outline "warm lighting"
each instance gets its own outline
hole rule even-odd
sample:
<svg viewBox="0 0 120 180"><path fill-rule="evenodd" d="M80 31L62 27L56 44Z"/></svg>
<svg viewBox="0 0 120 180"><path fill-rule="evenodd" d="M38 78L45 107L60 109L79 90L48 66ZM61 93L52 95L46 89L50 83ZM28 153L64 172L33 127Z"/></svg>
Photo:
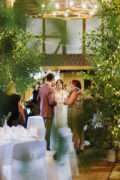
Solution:
<svg viewBox="0 0 120 180"><path fill-rule="evenodd" d="M74 2L72 1L69 2L70 7L72 7L74 4Z"/></svg>
<svg viewBox="0 0 120 180"><path fill-rule="evenodd" d="M45 4L42 4L41 7L44 8L45 8Z"/></svg>
<svg viewBox="0 0 120 180"><path fill-rule="evenodd" d="M68 13L70 13L70 9L69 9L65 11Z"/></svg>
<svg viewBox="0 0 120 180"><path fill-rule="evenodd" d="M96 9L99 7L96 5L93 7Z"/></svg>
<svg viewBox="0 0 120 180"><path fill-rule="evenodd" d="M10 8L8 7L12 8L14 6L15 0L7 0L6 3L7 7Z"/></svg>
<svg viewBox="0 0 120 180"><path fill-rule="evenodd" d="M95 14L92 10L89 14L92 16Z"/></svg>
<svg viewBox="0 0 120 180"><path fill-rule="evenodd" d="M86 9L87 8L86 4L83 4L81 5L83 9Z"/></svg>
<svg viewBox="0 0 120 180"><path fill-rule="evenodd" d="M53 17L56 17L56 12L54 12L52 13Z"/></svg>
<svg viewBox="0 0 120 180"><path fill-rule="evenodd" d="M56 9L59 9L60 6L59 3L56 3L55 6Z"/></svg>
<svg viewBox="0 0 120 180"><path fill-rule="evenodd" d="M81 19L86 18L84 19L90 18L94 15L99 8L98 4L96 3L95 2L92 6L92 4L88 3L88 0L83 1L83 0L78 3L76 1L72 0L65 0L65 7L62 6L64 5L55 0L50 0L50 2L48 4L44 3L41 4L42 11L41 11L42 13L37 15L37 17L34 15L33 15L29 18L33 17L36 18L45 16L45 17L46 18L50 18L48 17L60 19L64 20L67 17L72 20L73 19ZM53 9L54 6L54 11ZM44 15L48 15L46 16ZM48 10L50 11L47 11Z"/></svg>
<svg viewBox="0 0 120 180"><path fill-rule="evenodd" d="M67 12L63 15L66 17L68 17L68 13Z"/></svg>

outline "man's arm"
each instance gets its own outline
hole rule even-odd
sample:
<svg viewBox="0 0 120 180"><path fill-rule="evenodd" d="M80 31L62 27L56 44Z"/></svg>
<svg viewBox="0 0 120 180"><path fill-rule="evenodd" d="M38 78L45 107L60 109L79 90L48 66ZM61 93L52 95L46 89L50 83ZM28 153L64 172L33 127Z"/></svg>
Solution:
<svg viewBox="0 0 120 180"><path fill-rule="evenodd" d="M23 120L23 124L25 124L26 121L24 111L22 107L21 101L19 101L18 104L18 109L21 115Z"/></svg>
<svg viewBox="0 0 120 180"><path fill-rule="evenodd" d="M55 94L53 89L51 89L48 95L48 97L49 105L56 106L57 104L57 102L55 100Z"/></svg>

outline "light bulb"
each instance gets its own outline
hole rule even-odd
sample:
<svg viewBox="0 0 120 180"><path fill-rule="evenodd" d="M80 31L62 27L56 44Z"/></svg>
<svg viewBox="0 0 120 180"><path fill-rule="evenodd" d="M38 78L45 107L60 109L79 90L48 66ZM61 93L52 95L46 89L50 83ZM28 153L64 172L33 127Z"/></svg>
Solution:
<svg viewBox="0 0 120 180"><path fill-rule="evenodd" d="M59 9L60 6L59 3L56 3L55 6L56 9Z"/></svg>
<svg viewBox="0 0 120 180"><path fill-rule="evenodd" d="M56 12L54 12L52 13L53 17L56 17Z"/></svg>
<svg viewBox="0 0 120 180"><path fill-rule="evenodd" d="M68 13L67 12L63 15L66 17L68 17Z"/></svg>
<svg viewBox="0 0 120 180"><path fill-rule="evenodd" d="M72 7L74 3L73 1L70 1L69 5L71 6L69 7Z"/></svg>
<svg viewBox="0 0 120 180"><path fill-rule="evenodd" d="M86 9L87 8L86 4L83 4L81 5L83 9Z"/></svg>
<svg viewBox="0 0 120 180"><path fill-rule="evenodd" d="M41 7L44 8L45 8L45 4L42 4Z"/></svg>
<svg viewBox="0 0 120 180"><path fill-rule="evenodd" d="M96 5L93 7L96 9L99 7Z"/></svg>
<svg viewBox="0 0 120 180"><path fill-rule="evenodd" d="M92 11L89 13L92 17L94 14L94 12Z"/></svg>

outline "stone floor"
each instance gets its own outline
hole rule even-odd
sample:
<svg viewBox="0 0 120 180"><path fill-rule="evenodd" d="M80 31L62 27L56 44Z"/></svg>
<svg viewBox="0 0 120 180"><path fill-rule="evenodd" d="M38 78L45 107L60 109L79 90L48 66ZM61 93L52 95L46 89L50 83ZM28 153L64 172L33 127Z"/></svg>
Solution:
<svg viewBox="0 0 120 180"><path fill-rule="evenodd" d="M78 156L77 157L79 169L79 175L73 175L73 180L108 180L109 177L113 168L114 164L115 163L109 162L106 159L106 154L103 153L105 152L99 152L94 149L86 149L83 154L81 154Z"/></svg>
<svg viewBox="0 0 120 180"><path fill-rule="evenodd" d="M113 166L113 163L109 162L105 160L98 162L93 165L92 166L88 168L89 167L85 168L79 167L79 176L73 175L73 180L108 180L109 175Z"/></svg>
<svg viewBox="0 0 120 180"><path fill-rule="evenodd" d="M115 163L109 177L109 180L120 180L120 162L116 162L118 163Z"/></svg>

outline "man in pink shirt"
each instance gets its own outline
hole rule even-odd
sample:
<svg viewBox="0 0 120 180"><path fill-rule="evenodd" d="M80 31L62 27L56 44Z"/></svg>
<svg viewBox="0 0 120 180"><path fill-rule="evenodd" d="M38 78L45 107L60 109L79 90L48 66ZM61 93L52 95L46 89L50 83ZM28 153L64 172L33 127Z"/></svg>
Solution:
<svg viewBox="0 0 120 180"><path fill-rule="evenodd" d="M46 128L46 133L47 149L49 150L50 141L50 137L51 129L53 121L54 113L54 106L58 105L57 104L57 102L55 100L55 94L54 90L51 86L51 85L54 81L54 75L51 73L49 73L46 78L46 80L45 85L44 85L40 88L39 93L37 97L37 101L40 102L40 114L44 119L45 124Z"/></svg>

